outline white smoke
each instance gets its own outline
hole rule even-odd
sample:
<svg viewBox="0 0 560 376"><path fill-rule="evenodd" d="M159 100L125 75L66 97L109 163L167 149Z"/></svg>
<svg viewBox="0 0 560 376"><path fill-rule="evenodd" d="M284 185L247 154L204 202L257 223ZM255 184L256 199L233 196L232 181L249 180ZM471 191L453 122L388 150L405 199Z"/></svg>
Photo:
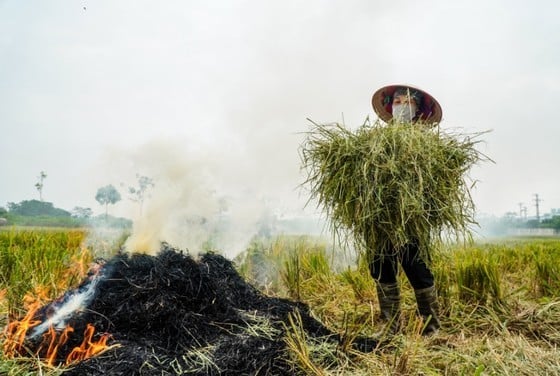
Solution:
<svg viewBox="0 0 560 376"><path fill-rule="evenodd" d="M59 331L65 328L67 320L73 316L76 312L85 308L95 295L97 285L103 278L103 274L102 272L93 276L93 277L89 283L78 290L71 292L69 296L67 296L61 304L54 303L54 313L39 325L33 329L32 333L28 336L31 340L39 336L52 327Z"/></svg>
<svg viewBox="0 0 560 376"><path fill-rule="evenodd" d="M272 202L289 190L277 182L267 185L263 169L253 173L243 157L232 152L225 154L220 150L182 145L177 142L158 140L139 147L132 151L115 150L109 153L107 169L111 171L112 179L124 181L120 189L123 201L127 201L128 211L122 215L134 219L133 230L125 245L126 251L154 254L158 252L163 241L173 246L194 253L210 249L232 257L245 249L251 238L258 233L261 220L275 209L274 205L282 205L280 200ZM139 203L132 203L127 195L127 186L134 186L136 174L149 177L155 182L153 188L148 188L146 197L141 209ZM298 182L292 178L286 182L295 186ZM254 175L261 175L259 180Z"/></svg>

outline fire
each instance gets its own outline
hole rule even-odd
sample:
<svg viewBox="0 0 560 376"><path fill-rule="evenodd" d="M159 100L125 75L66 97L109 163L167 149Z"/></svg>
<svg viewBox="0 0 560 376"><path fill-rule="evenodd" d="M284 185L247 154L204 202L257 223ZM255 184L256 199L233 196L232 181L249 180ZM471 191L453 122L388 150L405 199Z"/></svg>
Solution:
<svg viewBox="0 0 560 376"><path fill-rule="evenodd" d="M51 326L48 331L44 336L44 343L49 336L50 338L49 345L47 351L45 360L49 366L53 366L58 352L58 349L67 342L68 338L68 334L74 331L73 327L67 326L60 336L57 342L57 334L53 327Z"/></svg>
<svg viewBox="0 0 560 376"><path fill-rule="evenodd" d="M93 339L95 329L92 324L88 324L86 329L84 333L84 338L81 345L79 347L75 347L66 358L66 364L76 363L80 361L94 356L117 346L117 345L108 346L107 342L110 337L110 334L103 334L99 340L95 341Z"/></svg>
<svg viewBox="0 0 560 376"><path fill-rule="evenodd" d="M3 334L4 340L2 345L4 354L8 357L15 357L27 351L25 343L29 330L41 323L40 320L34 319L41 304L39 300L29 305L29 309L24 317L20 320L16 320L8 324L5 329ZM107 345L108 340L112 337L107 333L103 334L99 339L94 340L95 329L93 325L87 324L84 334L82 343L78 346L74 347L66 357L65 364L67 365L81 361L99 354L117 346L117 344ZM41 358L50 366L55 366L56 362L59 357L59 350L66 344L74 330L71 326L66 326L63 330L59 332L51 325L43 335L41 343L37 348L35 355Z"/></svg>
<svg viewBox="0 0 560 376"><path fill-rule="evenodd" d="M92 265L92 256L89 250L82 244L79 252L72 254L69 267L66 274L60 279L69 281L75 278L83 278L87 274L90 269L95 267L96 263ZM61 287L65 288L68 286L63 286Z"/></svg>
<svg viewBox="0 0 560 376"><path fill-rule="evenodd" d="M79 287L68 291L53 302L51 298L57 291L68 287L66 282L60 282L46 286L37 286L23 298L23 306L27 313L20 320L11 320L0 335L0 348L5 356L10 357L25 355L31 355L43 360L48 366L57 366L63 363L67 365L75 363L94 356L118 345L106 345L111 335L107 334L100 335L95 333L95 327L88 323L82 337L76 338L77 333L75 328L67 324L74 314L83 310L94 295L96 286L103 277L103 263L96 262L87 269L88 264L91 260L91 253L83 246L80 252L71 259L72 266L64 277L57 280L64 281L87 277ZM4 300L8 290L0 290L0 302ZM80 346L71 347L81 341Z"/></svg>
<svg viewBox="0 0 560 376"><path fill-rule="evenodd" d="M33 292L29 292L24 296L23 301L23 307L29 311L31 307L37 304L41 305L45 303L50 300L51 290L49 287L43 286L37 286L33 288Z"/></svg>
<svg viewBox="0 0 560 376"><path fill-rule="evenodd" d="M19 354L23 350L23 346L28 330L33 327L39 324L40 320L33 320L41 302L37 301L31 304L27 313L20 321L16 321L9 323L5 329L4 334L5 340L3 344L3 350L5 355L9 357L13 357Z"/></svg>

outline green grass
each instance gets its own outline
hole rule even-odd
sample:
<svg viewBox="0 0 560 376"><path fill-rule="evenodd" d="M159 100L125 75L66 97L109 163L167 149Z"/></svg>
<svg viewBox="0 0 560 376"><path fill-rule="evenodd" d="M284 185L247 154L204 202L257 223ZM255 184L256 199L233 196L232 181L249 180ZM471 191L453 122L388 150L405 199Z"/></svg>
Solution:
<svg viewBox="0 0 560 376"><path fill-rule="evenodd" d="M7 297L10 311L22 308L20 304L26 294L31 293L46 299L56 297L70 285L79 281L87 270L87 264L91 259L91 255L88 250L82 247L82 242L85 236L84 230L25 230L21 231L14 230L0 232L0 289L7 289Z"/></svg>

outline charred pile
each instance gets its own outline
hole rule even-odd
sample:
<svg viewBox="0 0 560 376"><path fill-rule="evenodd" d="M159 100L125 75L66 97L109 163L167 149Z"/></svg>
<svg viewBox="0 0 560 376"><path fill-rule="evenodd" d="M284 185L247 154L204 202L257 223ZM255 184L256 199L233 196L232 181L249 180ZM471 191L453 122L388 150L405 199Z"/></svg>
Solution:
<svg viewBox="0 0 560 376"><path fill-rule="evenodd" d="M65 324L74 327L74 333L81 333L90 325L94 325L97 335L110 332L111 338L107 344L119 344L99 355L77 363L66 371L64 375L168 375L182 374L203 375L290 375L297 374L289 360L284 338L290 314L298 314L309 337L322 341L338 341L338 337L313 318L304 304L266 296L244 281L235 270L231 262L218 254L206 254L197 259L164 245L158 256L119 254L104 264L99 278L95 279L95 288L84 307L65 320ZM57 308L51 305L40 310L37 318L44 323ZM59 361L63 362L69 350L77 345L70 340L58 352ZM92 278L89 278L77 291L91 290Z"/></svg>

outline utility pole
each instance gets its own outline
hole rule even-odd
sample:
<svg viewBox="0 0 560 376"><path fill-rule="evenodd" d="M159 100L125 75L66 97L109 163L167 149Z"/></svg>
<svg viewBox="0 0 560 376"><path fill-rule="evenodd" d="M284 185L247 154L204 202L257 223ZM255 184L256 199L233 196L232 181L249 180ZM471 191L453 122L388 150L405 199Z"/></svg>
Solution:
<svg viewBox="0 0 560 376"><path fill-rule="evenodd" d="M540 216L539 205L541 201L542 203L542 199L540 199L538 194L534 194L534 199L536 210L536 216L537 222L540 222Z"/></svg>
<svg viewBox="0 0 560 376"><path fill-rule="evenodd" d="M518 202L519 208L519 216L520 220L526 220L527 214L527 207L523 204L525 203L520 202L519 204Z"/></svg>

